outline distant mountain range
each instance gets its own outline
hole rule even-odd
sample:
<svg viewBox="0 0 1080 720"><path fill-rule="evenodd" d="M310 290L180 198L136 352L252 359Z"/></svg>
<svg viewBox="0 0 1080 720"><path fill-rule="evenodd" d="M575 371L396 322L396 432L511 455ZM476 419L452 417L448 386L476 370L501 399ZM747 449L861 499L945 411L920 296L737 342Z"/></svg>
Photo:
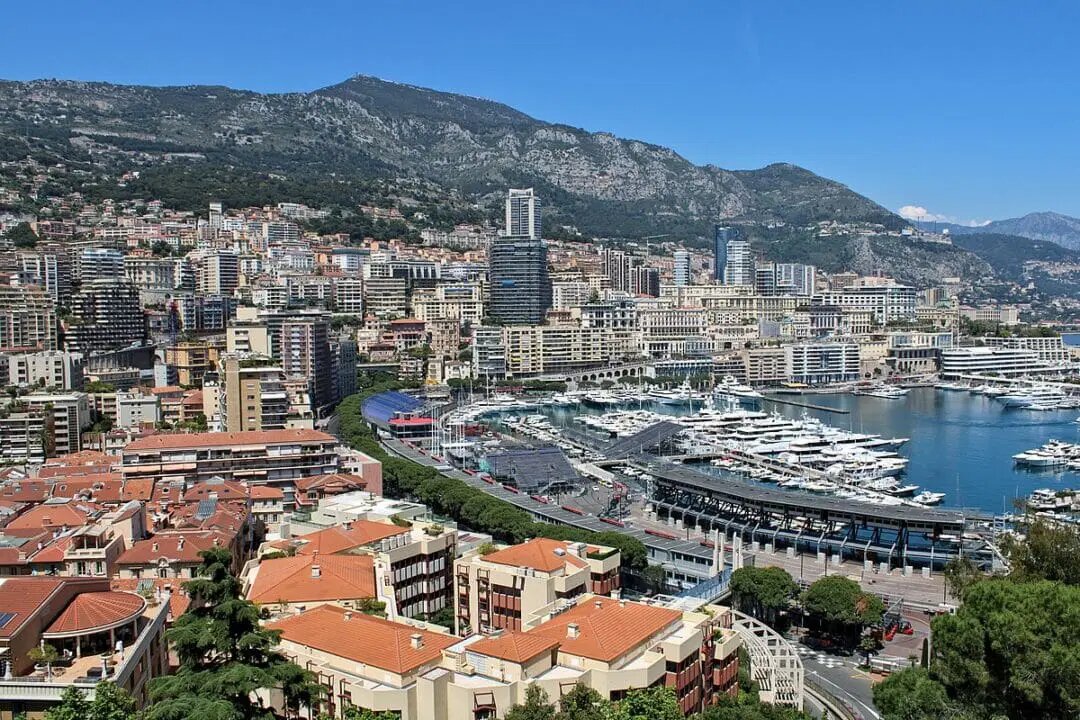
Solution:
<svg viewBox="0 0 1080 720"><path fill-rule="evenodd" d="M61 195L76 189L91 199L156 198L177 209L202 210L210 199L256 205L288 200L339 209L341 218L353 213L358 203L418 208L441 224L499 216L498 204L507 187L536 187L544 202L545 232L607 238L665 237L709 249L713 222L738 225L764 255L772 259L814 263L828 271L884 272L923 286L947 277L984 278L1000 275L1003 254L998 242L946 245L920 242L888 233L908 226L905 220L844 185L791 164L777 163L752 171L693 164L668 147L539 120L498 102L358 76L341 83L307 93L263 94L217 86L149 87L53 80L0 83L0 162L34 157L43 168L64 164L66 171L50 173L43 195ZM1055 242L1076 242L1078 220L1029 216L995 231L1039 233ZM1012 259L1028 253L1031 240L1012 235ZM0 182L16 188L27 179L5 174L0 166ZM823 233L817 223L832 224ZM957 236L973 229L955 228Z"/></svg>
<svg viewBox="0 0 1080 720"><path fill-rule="evenodd" d="M974 227L944 223L938 225L942 228L948 228L951 234L988 234L1020 236L1034 240L1047 241L1074 250L1080 250L1080 219L1053 212L1033 212L1022 217L994 221L982 226Z"/></svg>

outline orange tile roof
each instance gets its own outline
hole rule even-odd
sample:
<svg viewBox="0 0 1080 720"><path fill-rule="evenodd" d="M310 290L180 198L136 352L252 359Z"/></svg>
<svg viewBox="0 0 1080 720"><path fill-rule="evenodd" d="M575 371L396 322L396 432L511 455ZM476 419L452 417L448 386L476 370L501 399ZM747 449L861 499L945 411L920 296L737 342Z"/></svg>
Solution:
<svg viewBox="0 0 1080 720"><path fill-rule="evenodd" d="M136 500L149 501L153 495L154 487L154 481L151 477L144 479L129 479L124 481L121 493L121 500L125 501Z"/></svg>
<svg viewBox="0 0 1080 720"><path fill-rule="evenodd" d="M258 485L250 487L250 495L252 499L284 499L284 492L279 488L267 486Z"/></svg>
<svg viewBox="0 0 1080 720"><path fill-rule="evenodd" d="M117 458L98 451L85 450L46 460L37 476L43 479L61 475L94 474L107 471L117 462Z"/></svg>
<svg viewBox="0 0 1080 720"><path fill-rule="evenodd" d="M197 564L201 562L199 555L201 551L215 547L215 538L219 547L228 548L235 536L215 530L197 532L161 532L147 539L136 542L118 558L117 563L121 565L145 565L156 562L161 558L191 564Z"/></svg>
<svg viewBox="0 0 1080 720"><path fill-rule="evenodd" d="M96 629L104 629L132 620L143 612L147 604L143 598L133 593L105 591L82 593L76 596L67 607L53 622L44 634L49 635L90 632Z"/></svg>
<svg viewBox="0 0 1080 720"><path fill-rule="evenodd" d="M335 526L296 538L302 543L298 549L298 554L305 555L330 555L347 551L372 544L389 537L407 533L408 529L391 524L365 520L352 521L349 527Z"/></svg>
<svg viewBox="0 0 1080 720"><path fill-rule="evenodd" d="M0 628L0 637L11 637L37 608L63 584L64 580L58 578L36 577L12 577L0 579L0 607L5 612L13 613L14 617Z"/></svg>
<svg viewBox="0 0 1080 720"><path fill-rule="evenodd" d="M515 632L507 632L497 636L486 637L467 646L467 650L483 655L498 658L516 663L526 663L538 656L555 648L560 644L557 640L540 635Z"/></svg>
<svg viewBox="0 0 1080 720"><path fill-rule="evenodd" d="M538 635L558 641L561 651L569 654L607 662L617 659L635 647L681 618L679 611L639 603L625 602L604 597L598 596L583 601L573 608L530 630L527 634ZM575 622L579 629L577 638L569 637L567 626Z"/></svg>
<svg viewBox="0 0 1080 720"><path fill-rule="evenodd" d="M124 452L147 451L192 448L220 447L271 444L285 444L297 442L334 442L336 438L324 432L304 429L286 429L282 430L227 432L185 433L158 434L134 440L124 448Z"/></svg>
<svg viewBox="0 0 1080 720"><path fill-rule="evenodd" d="M532 569L549 573L562 569L568 564L577 568L585 567L587 563L569 551L566 542L544 538L536 538L531 540L496 551L483 556L484 561L500 564Z"/></svg>
<svg viewBox="0 0 1080 720"><path fill-rule="evenodd" d="M354 489L363 489L367 484L363 477L345 473L333 473L299 478L294 483L297 490L305 492L315 488L323 489L329 487L337 491L344 492Z"/></svg>
<svg viewBox="0 0 1080 720"><path fill-rule="evenodd" d="M346 600L375 597L376 593L373 557L365 555L299 556L262 560L256 578L248 594L250 600L264 604L279 602L289 603ZM319 577L313 577L313 567L319 567Z"/></svg>
<svg viewBox="0 0 1080 720"><path fill-rule="evenodd" d="M183 495L183 499L186 503L209 498L211 493L216 494L219 500L241 499L245 501L248 496L248 487L240 482L225 480L219 482L213 479L191 486Z"/></svg>
<svg viewBox="0 0 1080 720"><path fill-rule="evenodd" d="M63 562L65 553L72 543L73 539L70 535L55 539L44 546L41 550L37 550L28 560L32 563L58 563Z"/></svg>
<svg viewBox="0 0 1080 720"><path fill-rule="evenodd" d="M71 528L80 527L86 523L90 507L82 503L78 505L66 503L64 504L42 504L31 508L8 523L5 530L18 530L65 527Z"/></svg>
<svg viewBox="0 0 1080 720"><path fill-rule="evenodd" d="M176 619L186 611L190 604L190 597L183 591L179 582L173 579L153 578L114 578L111 582L111 589L115 591L136 592L141 584L149 582L158 590L164 592L169 591L168 597L170 606L170 613L171 619Z"/></svg>
<svg viewBox="0 0 1080 720"><path fill-rule="evenodd" d="M330 605L322 605L295 616L273 623L268 627L281 631L284 639L393 673L406 674L437 661L441 656L442 651L459 641L458 637L427 631L411 626L354 612L350 619L346 619L346 609ZM414 633L421 636L421 647L413 648L411 638Z"/></svg>
<svg viewBox="0 0 1080 720"><path fill-rule="evenodd" d="M47 483L37 480L23 480L19 481L10 481L0 489L0 499L16 502L42 502L48 497L51 488Z"/></svg>

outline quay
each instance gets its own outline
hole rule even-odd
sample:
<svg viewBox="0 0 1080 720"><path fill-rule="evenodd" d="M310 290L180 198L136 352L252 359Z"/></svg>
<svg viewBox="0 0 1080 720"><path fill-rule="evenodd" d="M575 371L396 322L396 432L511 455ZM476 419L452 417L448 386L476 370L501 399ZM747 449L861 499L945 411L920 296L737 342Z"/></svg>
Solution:
<svg viewBox="0 0 1080 720"><path fill-rule="evenodd" d="M765 396L764 401L781 404L834 413L839 414L849 414L849 410L845 409L788 400L775 396Z"/></svg>

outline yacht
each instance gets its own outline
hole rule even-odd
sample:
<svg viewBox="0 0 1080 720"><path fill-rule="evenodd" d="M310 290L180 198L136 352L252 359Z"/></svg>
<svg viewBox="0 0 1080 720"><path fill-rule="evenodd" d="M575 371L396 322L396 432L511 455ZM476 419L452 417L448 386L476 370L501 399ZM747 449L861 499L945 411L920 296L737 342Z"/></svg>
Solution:
<svg viewBox="0 0 1080 720"><path fill-rule="evenodd" d="M763 399L763 395L752 387L738 382L733 376L727 375L722 380L720 384L714 388L714 396L718 399L724 399L733 400L741 404L755 406Z"/></svg>
<svg viewBox="0 0 1080 720"><path fill-rule="evenodd" d="M912 498L913 502L924 505L935 505L941 503L945 497L945 493L926 491L924 491L919 493Z"/></svg>
<svg viewBox="0 0 1080 720"><path fill-rule="evenodd" d="M970 389L968 385L960 382L951 383L947 382L940 382L934 385L936 389L948 391L967 391Z"/></svg>
<svg viewBox="0 0 1080 720"><path fill-rule="evenodd" d="M1040 385L1033 387L1010 391L1006 394L1001 395L997 398L1007 407L1027 407L1033 404L1045 404L1051 401L1060 402L1066 398L1065 392L1056 386L1048 385Z"/></svg>
<svg viewBox="0 0 1080 720"><path fill-rule="evenodd" d="M693 390L687 378L677 388L669 389L660 389L654 390L648 393L647 398L657 403L667 405L683 405L704 398Z"/></svg>
<svg viewBox="0 0 1080 720"><path fill-rule="evenodd" d="M908 389L888 385L880 383L870 386L856 389L851 392L854 395L873 397L883 399L900 399L908 394Z"/></svg>

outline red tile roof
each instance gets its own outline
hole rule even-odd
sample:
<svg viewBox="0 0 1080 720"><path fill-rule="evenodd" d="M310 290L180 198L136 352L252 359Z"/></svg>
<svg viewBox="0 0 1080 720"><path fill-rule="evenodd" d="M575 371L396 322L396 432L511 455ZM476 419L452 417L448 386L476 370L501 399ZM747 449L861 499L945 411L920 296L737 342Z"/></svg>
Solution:
<svg viewBox="0 0 1080 720"><path fill-rule="evenodd" d="M679 611L637 603L627 602L597 596L583 601L573 608L530 630L528 634L543 636L559 642L560 651L573 655L609 662L618 658L681 618ZM578 627L577 637L570 637L568 626L575 622Z"/></svg>
<svg viewBox="0 0 1080 720"><path fill-rule="evenodd" d="M419 629L415 627L353 612L350 619L346 619L346 609L330 605L322 605L295 616L273 623L268 627L281 631L284 639L334 655L397 674L407 674L424 666L435 663L441 656L442 651L460 640L456 637ZM420 635L421 647L413 648L412 635Z"/></svg>
<svg viewBox="0 0 1080 720"><path fill-rule="evenodd" d="M147 604L143 598L133 593L107 591L82 593L76 596L67 607L53 622L44 634L49 635L79 634L106 629L132 620L143 612Z"/></svg>
<svg viewBox="0 0 1080 720"><path fill-rule="evenodd" d="M258 485L250 487L250 495L252 499L266 500L275 499L284 499L284 493L280 488Z"/></svg>
<svg viewBox="0 0 1080 720"><path fill-rule="evenodd" d="M94 474L109 471L117 462L117 458L98 451L85 450L72 453L47 460L38 473L38 477L44 479L62 475Z"/></svg>
<svg viewBox="0 0 1080 720"><path fill-rule="evenodd" d="M80 527L85 524L91 507L83 503L77 504L65 503L63 504L42 504L31 508L8 523L5 530L20 530L65 527L69 528Z"/></svg>
<svg viewBox="0 0 1080 720"><path fill-rule="evenodd" d="M316 553L320 555L330 555L373 544L383 539L409 532L408 528L399 527L390 523L383 523L366 520L358 520L351 523L349 527L335 526L297 538L301 543L298 548L298 554L309 555Z"/></svg>
<svg viewBox="0 0 1080 720"><path fill-rule="evenodd" d="M531 540L496 551L483 556L483 561L531 569L549 573L562 569L567 565L577 568L585 567L587 563L569 551L567 542L543 538L536 538Z"/></svg>
<svg viewBox="0 0 1080 720"><path fill-rule="evenodd" d="M134 440L124 448L124 452L148 451L191 448L228 447L269 444L287 444L299 442L335 442L335 437L320 431L301 429L287 429L283 430L228 432L185 433L159 434Z"/></svg>
<svg viewBox="0 0 1080 720"><path fill-rule="evenodd" d="M529 662L536 657L557 647L560 643L553 638L525 633L508 632L501 635L487 637L468 645L467 649L472 652L521 664Z"/></svg>
<svg viewBox="0 0 1080 720"><path fill-rule="evenodd" d="M196 502L204 499L208 499L211 493L216 494L219 500L246 500L249 494L247 486L239 482L228 480L217 481L211 478L211 480L194 485L184 492L183 496L184 502Z"/></svg>
<svg viewBox="0 0 1080 720"><path fill-rule="evenodd" d="M121 494L121 501L125 501L135 500L148 501L152 498L154 489L154 480L150 478L145 479L127 479L123 484Z"/></svg>
<svg viewBox="0 0 1080 720"><path fill-rule="evenodd" d="M217 547L228 548L235 536L215 530L196 532L160 532L150 538L136 542L118 558L117 563L121 565L146 565L155 563L162 558L187 564L197 564L201 562L199 555L201 551Z"/></svg>
<svg viewBox="0 0 1080 720"><path fill-rule="evenodd" d="M163 597L167 594L170 606L170 618L174 620L184 613L190 605L190 599L182 589L181 583L174 579L151 578L127 578L123 579L115 578L111 581L111 589L115 591L136 592L142 583L152 583L155 589L161 591Z"/></svg>
<svg viewBox="0 0 1080 720"><path fill-rule="evenodd" d="M39 606L65 582L58 578L34 577L12 577L0 579L0 607L4 612L13 613L14 617L0 628L0 637L11 637Z"/></svg>
<svg viewBox="0 0 1080 720"><path fill-rule="evenodd" d="M373 557L366 555L300 556L263 560L260 564L256 578L248 594L250 600L263 604L282 602L292 603L349 600L375 597L376 593ZM314 568L318 568L318 577L314 577Z"/></svg>

